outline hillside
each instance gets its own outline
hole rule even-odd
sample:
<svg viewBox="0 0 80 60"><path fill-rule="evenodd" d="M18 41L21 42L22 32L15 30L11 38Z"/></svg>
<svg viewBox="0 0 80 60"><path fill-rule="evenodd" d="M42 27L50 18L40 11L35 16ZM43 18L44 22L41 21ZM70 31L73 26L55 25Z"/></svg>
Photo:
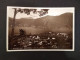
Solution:
<svg viewBox="0 0 80 60"><path fill-rule="evenodd" d="M27 28L28 27L33 28L33 25L34 26L36 31L36 28L38 30L39 29L44 30L45 28L45 31L60 32L71 32L72 30L72 26L73 14L71 13L65 13L63 14L62 14L58 16L46 16L41 18L35 19L28 19L26 18L16 19L16 26L21 27L26 27ZM12 18L9 18L9 23L11 26L12 22ZM33 30L35 30L33 29L31 29Z"/></svg>

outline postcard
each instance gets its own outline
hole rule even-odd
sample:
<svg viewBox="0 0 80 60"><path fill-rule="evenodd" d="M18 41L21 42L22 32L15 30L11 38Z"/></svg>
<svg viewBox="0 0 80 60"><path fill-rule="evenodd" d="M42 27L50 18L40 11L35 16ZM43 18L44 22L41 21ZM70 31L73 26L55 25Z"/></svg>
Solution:
<svg viewBox="0 0 80 60"><path fill-rule="evenodd" d="M7 23L6 38L7 36L6 43L6 47L7 51L74 51L75 39L75 22L74 17L75 19L75 10L74 12L75 8L73 7L23 7L11 6L7 6Z"/></svg>

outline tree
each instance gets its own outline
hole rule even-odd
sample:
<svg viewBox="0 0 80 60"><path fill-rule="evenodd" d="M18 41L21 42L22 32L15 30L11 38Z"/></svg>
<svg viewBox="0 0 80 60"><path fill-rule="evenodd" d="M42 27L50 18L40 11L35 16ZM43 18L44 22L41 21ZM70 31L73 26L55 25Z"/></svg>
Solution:
<svg viewBox="0 0 80 60"><path fill-rule="evenodd" d="M14 15L12 25L12 29L11 36L14 36L14 34L15 22L16 16L18 12L28 14L26 15L30 15L30 12L33 12L33 14L37 14L38 12L39 16L43 16L43 15L47 14L49 9L42 9L39 11L36 9L25 9L17 8L13 8L14 10Z"/></svg>
<svg viewBox="0 0 80 60"><path fill-rule="evenodd" d="M15 18L17 13L17 9L15 7L14 9L14 15L12 25L12 29L11 36L14 36L14 32L15 22Z"/></svg>

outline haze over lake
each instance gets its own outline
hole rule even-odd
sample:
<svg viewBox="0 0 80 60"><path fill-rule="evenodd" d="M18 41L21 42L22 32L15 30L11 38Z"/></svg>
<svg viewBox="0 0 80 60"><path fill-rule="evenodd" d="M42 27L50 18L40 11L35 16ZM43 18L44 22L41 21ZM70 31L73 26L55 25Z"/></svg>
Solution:
<svg viewBox="0 0 80 60"><path fill-rule="evenodd" d="M58 16L48 16L50 15L39 18L35 19L31 18L22 18L14 20L16 21L15 24L16 22L15 27L15 33L19 33L19 29L22 29L26 31L26 33L36 34L36 33L49 32L47 31L56 32L68 32L66 33L72 32L72 24L73 20L72 22L73 18L73 13L66 13L62 14ZM9 17L9 24L11 27L12 23L12 18Z"/></svg>

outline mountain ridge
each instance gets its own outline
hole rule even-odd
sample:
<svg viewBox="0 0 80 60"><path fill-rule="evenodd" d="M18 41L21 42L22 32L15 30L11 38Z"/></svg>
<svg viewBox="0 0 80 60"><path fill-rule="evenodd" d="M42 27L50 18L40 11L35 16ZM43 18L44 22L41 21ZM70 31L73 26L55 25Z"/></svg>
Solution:
<svg viewBox="0 0 80 60"><path fill-rule="evenodd" d="M65 13L63 14L62 14L58 16L47 16L35 19L29 19L23 18L14 20L16 21L16 25L17 27L20 23L20 27L22 24L22 28L23 26L25 27L29 27L33 28L34 25L35 28L33 29L38 29L36 30L40 29L44 29L44 27L46 31L50 31L54 32L58 31L59 32L71 32L72 31L72 27L73 15L72 13ZM10 20L12 19L9 19L9 23L11 24ZM25 25L26 26L24 26L24 25Z"/></svg>

